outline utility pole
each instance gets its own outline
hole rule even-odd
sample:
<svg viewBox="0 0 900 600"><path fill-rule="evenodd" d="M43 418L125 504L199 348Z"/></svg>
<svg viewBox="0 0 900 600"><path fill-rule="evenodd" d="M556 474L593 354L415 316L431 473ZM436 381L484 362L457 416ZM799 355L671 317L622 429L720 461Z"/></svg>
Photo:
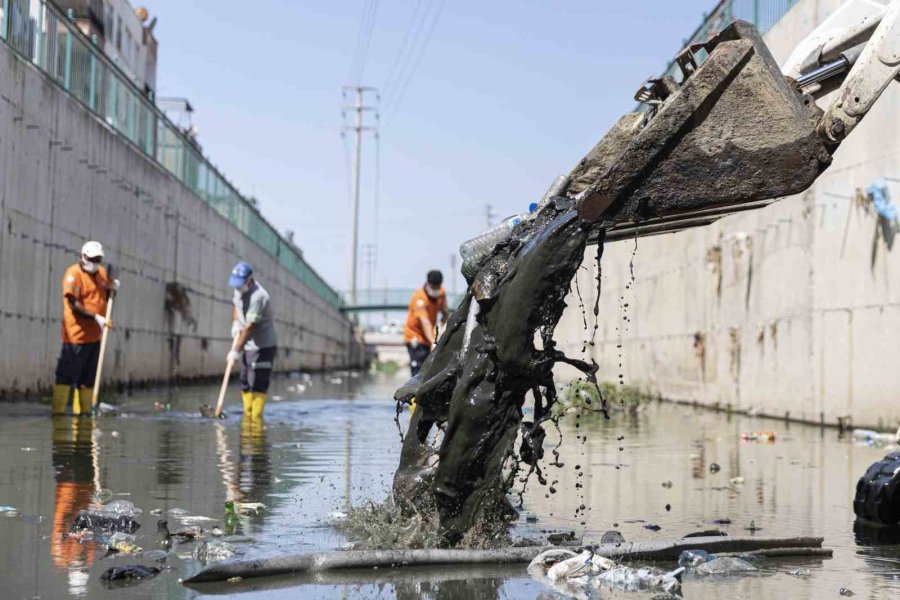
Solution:
<svg viewBox="0 0 900 600"><path fill-rule="evenodd" d="M353 106L343 106L344 110L351 110L355 112L354 124L350 126L344 126L344 130L351 130L355 132L355 141L353 161L351 217L351 249L349 283L349 300L351 304L357 304L358 239L360 192L362 135L364 131L375 131L374 127L363 126L363 111L373 111L374 107L364 105L364 93L369 92L376 92L375 88L359 86L344 86L344 94L348 91L356 92L356 99Z"/></svg>

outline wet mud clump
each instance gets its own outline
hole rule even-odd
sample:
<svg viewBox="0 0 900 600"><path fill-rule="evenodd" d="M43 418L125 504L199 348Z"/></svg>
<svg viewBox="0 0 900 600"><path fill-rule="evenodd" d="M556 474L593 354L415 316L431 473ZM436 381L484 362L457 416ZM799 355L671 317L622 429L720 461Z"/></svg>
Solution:
<svg viewBox="0 0 900 600"><path fill-rule="evenodd" d="M496 538L496 532L518 516L506 496L522 463L543 480L538 463L543 456L544 423L553 417L552 409L557 400L552 368L561 361L577 367L593 381L596 367L580 360L568 358L554 346L553 333L566 305L564 300L583 255L592 225L580 217L571 199L557 195L516 226L508 240L497 245L468 282L470 287L463 302L449 320L447 329L417 375L394 394L399 406L415 399L416 406L403 442L400 464L393 481L393 501L403 514L427 520L437 515L439 545L456 545L467 532ZM534 422L523 422L523 406L530 391L534 404ZM523 439L516 461L514 443L521 430Z"/></svg>

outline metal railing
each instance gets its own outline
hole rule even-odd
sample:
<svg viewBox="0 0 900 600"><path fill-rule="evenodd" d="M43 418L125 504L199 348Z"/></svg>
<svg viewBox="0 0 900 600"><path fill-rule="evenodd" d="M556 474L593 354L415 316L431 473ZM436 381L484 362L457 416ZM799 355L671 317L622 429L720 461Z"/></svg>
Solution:
<svg viewBox="0 0 900 600"><path fill-rule="evenodd" d="M685 47L691 44L703 42L721 31L735 20L741 20L752 23L764 36L799 0L721 0L715 7L709 15L704 15L704 21L684 43ZM680 73L674 59L663 73L679 79ZM706 56L699 56L699 60L704 60Z"/></svg>
<svg viewBox="0 0 900 600"><path fill-rule="evenodd" d="M357 290L355 300L351 300L349 292L342 292L344 305L342 309L348 312L373 311L381 311L385 310L394 311L406 310L410 302L411 296L417 290L413 288L376 288ZM454 294L447 292L448 307L453 310L463 298L463 294Z"/></svg>
<svg viewBox="0 0 900 600"><path fill-rule="evenodd" d="M281 265L334 307L340 306L340 296L304 260L299 250L281 236L248 200L243 197L202 154L198 148L135 84L126 73L97 46L97 41L84 35L68 15L48 0L0 0L0 38L16 53L30 62L128 141L174 176L256 243L278 260Z"/></svg>

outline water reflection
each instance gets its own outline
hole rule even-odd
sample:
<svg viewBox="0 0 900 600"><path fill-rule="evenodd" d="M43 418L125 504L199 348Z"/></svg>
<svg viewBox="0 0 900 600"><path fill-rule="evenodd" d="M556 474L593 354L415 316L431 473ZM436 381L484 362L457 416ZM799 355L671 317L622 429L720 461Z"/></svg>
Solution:
<svg viewBox="0 0 900 600"><path fill-rule="evenodd" d="M242 416L240 430L240 447L237 465L237 477L240 501L256 501L263 498L268 494L271 484L271 477L269 453L269 447L267 443L265 422L261 415L254 417Z"/></svg>
<svg viewBox="0 0 900 600"><path fill-rule="evenodd" d="M223 527L224 501L262 502L269 508L258 516L242 516L236 548L250 556L337 549L349 540L325 522L351 498L354 504L387 497L399 450L390 385L382 381L347 395L345 378L307 380L307 391L267 405L265 421L244 420L236 413L222 421L198 418L195 407L219 391L213 388L182 388L170 411L153 407L161 398L149 391L123 400L120 416L95 419L44 416L47 408L20 404L0 422L0 504L16 506L21 516L0 518L0 596L18 598L103 597L99 576L108 566L147 562L135 556L102 558L102 545L64 537L79 510L90 508L98 489L110 489L114 499L129 499L145 512L136 543L146 549L159 549L155 520L167 518L172 529L192 524L168 513L173 508L214 520L193 522L205 528ZM741 536L751 520L764 529L759 535L823 535L836 554L832 560L777 561L775 576L717 583L685 582L685 598L787 597L811 599L834 596L844 586L860 597L892 597L900 588L900 533L854 530L851 502L857 478L885 452L839 439L836 431L699 411L681 406L652 404L632 413L618 413L609 421L563 422L562 469L546 467L557 493L531 481L522 519L512 535L541 539L550 531L578 529L592 542L608 529L619 529L627 539L662 539L716 527ZM188 599L222 593L248 598L314 597L451 598L533 598L556 593L526 576L523 567L487 565L462 569L416 568L325 574L312 577L185 588L177 581L199 566L189 557L197 542L185 542L167 558L172 571L116 593L121 599L155 597ZM741 443L741 431L778 430L775 444ZM803 580L786 574L795 568L810 568L812 576ZM732 525L711 524L717 518L730 518ZM643 527L650 523L663 527L657 534ZM283 390L297 380L275 381ZM555 445L557 434L551 430L546 443ZM711 473L710 463L720 464L721 472ZM524 522L529 512L538 522Z"/></svg>
<svg viewBox="0 0 900 600"><path fill-rule="evenodd" d="M69 535L71 524L80 511L88 509L92 503L97 486L98 470L96 448L93 437L94 429L93 419L60 415L52 417L52 464L54 469L55 487L54 509L50 551L54 565L67 572L70 594L79 595L86 591L86 570L94 562L96 550L95 543L81 543L80 539Z"/></svg>

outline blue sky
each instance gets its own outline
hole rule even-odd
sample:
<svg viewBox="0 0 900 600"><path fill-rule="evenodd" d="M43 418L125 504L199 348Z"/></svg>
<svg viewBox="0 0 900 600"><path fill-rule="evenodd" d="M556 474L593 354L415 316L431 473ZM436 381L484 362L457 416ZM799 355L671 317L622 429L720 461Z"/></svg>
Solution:
<svg viewBox="0 0 900 600"><path fill-rule="evenodd" d="M485 228L485 207L490 202L498 218L526 210L557 175L568 171L621 114L633 108L633 93L646 77L659 73L714 4L713 0L598 2L584 0L531 2L455 0L378 0L361 83L381 88L380 195L375 219L375 147L371 134L364 139L360 244L378 244L375 286L412 287L420 284L429 268L450 269L450 257L461 243ZM265 216L281 230L292 228L307 260L337 289L347 288L350 238L349 161L350 140L341 139L341 87L349 82L365 0L217 2L155 0L147 5L159 21L155 31L160 44L158 87L160 96L185 96L191 100L205 153L242 192L258 197ZM422 27L417 48L429 40L424 52L411 52L405 72L401 49L416 7ZM360 261L360 287L366 287L368 276Z"/></svg>

